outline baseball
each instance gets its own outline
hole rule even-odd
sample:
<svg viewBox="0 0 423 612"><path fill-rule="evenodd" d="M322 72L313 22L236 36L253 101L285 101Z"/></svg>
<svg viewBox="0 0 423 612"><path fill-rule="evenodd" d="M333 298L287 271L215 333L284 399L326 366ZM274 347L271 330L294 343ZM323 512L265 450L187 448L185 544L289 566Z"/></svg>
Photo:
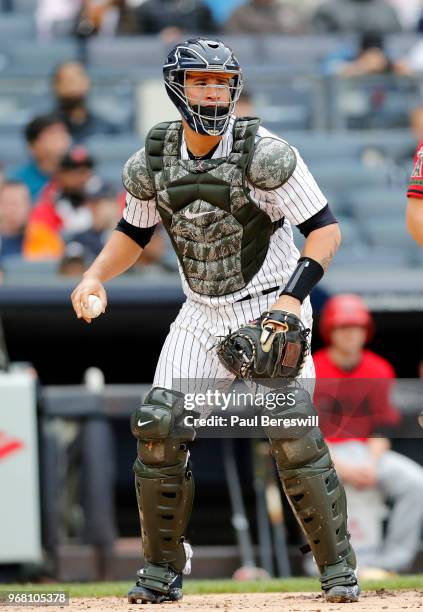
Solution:
<svg viewBox="0 0 423 612"><path fill-rule="evenodd" d="M97 318L103 312L103 308L101 300L95 295L88 295L88 308L83 309L84 316L88 318Z"/></svg>

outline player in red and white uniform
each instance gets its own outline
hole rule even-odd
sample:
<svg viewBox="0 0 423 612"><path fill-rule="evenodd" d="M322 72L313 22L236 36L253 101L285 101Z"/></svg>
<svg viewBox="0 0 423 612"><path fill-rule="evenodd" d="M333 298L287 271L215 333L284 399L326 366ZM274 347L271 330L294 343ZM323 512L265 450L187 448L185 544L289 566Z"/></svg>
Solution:
<svg viewBox="0 0 423 612"><path fill-rule="evenodd" d="M359 557L359 565L403 572L409 568L420 547L420 537L423 518L423 469L415 462L390 449L389 439L378 437L377 431L381 426L394 425L400 421L400 415L390 401L390 392L395 376L394 369L388 361L364 347L373 334L373 320L365 304L358 296L345 294L331 298L325 305L320 320L320 332L327 346L313 354L317 379L315 401L319 414L319 424L329 444L337 472L345 483L358 489L379 488L385 497L394 503L389 520L386 538L382 550L375 554Z"/></svg>
<svg viewBox="0 0 423 612"><path fill-rule="evenodd" d="M406 215L407 228L410 234L419 245L423 247L423 139L419 144L416 151L414 159L414 165L407 192L408 201Z"/></svg>

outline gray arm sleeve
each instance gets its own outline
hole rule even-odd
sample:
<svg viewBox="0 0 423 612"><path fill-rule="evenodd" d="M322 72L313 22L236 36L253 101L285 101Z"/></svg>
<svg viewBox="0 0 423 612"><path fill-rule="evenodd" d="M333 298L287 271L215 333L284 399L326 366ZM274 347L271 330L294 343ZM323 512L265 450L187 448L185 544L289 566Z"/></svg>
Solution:
<svg viewBox="0 0 423 612"><path fill-rule="evenodd" d="M142 148L129 158L129 160L125 163L122 174L122 181L125 188L132 196L140 200L148 200L154 197L155 191L152 179L148 170L144 148Z"/></svg>
<svg viewBox="0 0 423 612"><path fill-rule="evenodd" d="M250 183L256 187L263 190L272 190L278 188L288 181L295 169L297 163L297 159L294 151L287 142L275 138L267 137L263 137L257 142L252 159L247 170L247 178Z"/></svg>

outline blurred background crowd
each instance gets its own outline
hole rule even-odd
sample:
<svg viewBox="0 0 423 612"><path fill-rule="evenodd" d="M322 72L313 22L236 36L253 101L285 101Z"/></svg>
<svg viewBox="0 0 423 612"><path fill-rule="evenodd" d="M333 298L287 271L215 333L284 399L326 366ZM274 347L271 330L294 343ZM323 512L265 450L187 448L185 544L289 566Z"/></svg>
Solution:
<svg viewBox="0 0 423 612"><path fill-rule="evenodd" d="M423 254L405 229L405 195L416 146L423 138L423 0L0 0L0 311L5 332L0 334L0 370L22 369L36 377L41 461L43 546L50 556L44 571L55 577L126 577L133 572L139 549L131 473L135 447L126 422L143 383L147 390L164 336L182 301L175 258L165 233L158 230L137 264L110 287L110 313L87 330L70 313L69 291L102 247L119 220L125 203L120 177L123 164L143 143L146 133L155 122L177 118L164 90L160 71L168 49L183 37L202 34L223 38L233 49L244 70L246 85L236 110L239 115L260 116L264 126L297 147L322 189L341 226L343 241L332 267L312 297L317 318L324 303L333 293L359 293L365 301L354 308L358 318L344 320L339 327L354 327L349 336L331 336L332 329L313 334L313 349L328 344L327 354L319 353L322 376L348 377L352 367L361 364L366 341L381 357L355 376L364 378L423 377L421 350L423 343L421 272ZM369 440L379 424L406 427L391 445L407 463L398 462L388 442L370 443L361 459L349 445L336 447L341 475L350 488L356 537L361 539L369 565L387 571L423 570L420 541L423 501L421 440L412 439L421 391L409 388L395 406L386 400L376 427L365 432ZM210 441L201 440L196 455L200 491L193 523L193 540L202 545L205 522L217 545L234 544L227 493L222 492L222 464L209 465ZM233 570L238 556L227 549L220 567L200 552L198 570L208 576ZM248 513L253 507L248 446L238 440ZM384 525L390 555L373 554L381 541L386 499L395 517ZM383 486L369 465L386 456ZM16 566L0 556L0 578L15 573ZM83 555L88 542L99 554L97 566ZM364 508L375 510L367 525L359 522ZM301 539L289 519L291 545ZM5 426L0 415L0 459ZM354 461L367 466L357 474ZM416 339L412 346L404 340L405 334ZM66 548L76 542L81 549Z"/></svg>
<svg viewBox="0 0 423 612"><path fill-rule="evenodd" d="M141 145L148 127L171 114L160 79L161 62L171 44L192 32L223 36L234 49L245 71L246 89L237 112L259 115L268 128L298 147L343 225L344 243L336 264L368 268L368 259L377 268L389 266L409 270L421 262L421 253L405 233L401 208L397 206L406 185L416 143L423 137L423 112L419 77L423 64L423 9L420 0L404 3L393 0L304 0L295 2L287 0L212 0L2 0L0 27L0 161L4 186L0 199L2 212L0 264L7 281L7 269L26 271L18 262L43 261L61 261L68 243L79 242L81 259L94 256L119 216L123 204L120 181L122 162ZM149 262L172 272L176 267L165 238L158 233L155 237ZM389 214L381 221L379 211L381 207Z"/></svg>

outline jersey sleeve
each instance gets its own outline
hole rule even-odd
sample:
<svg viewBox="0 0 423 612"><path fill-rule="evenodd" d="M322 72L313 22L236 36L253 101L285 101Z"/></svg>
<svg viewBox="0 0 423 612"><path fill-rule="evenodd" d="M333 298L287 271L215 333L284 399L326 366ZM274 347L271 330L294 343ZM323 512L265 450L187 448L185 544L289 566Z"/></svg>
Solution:
<svg viewBox="0 0 423 612"><path fill-rule="evenodd" d="M327 200L320 189L304 161L301 157L297 150L294 149L297 160L296 168L290 178L285 184L271 192L273 196L275 206L281 211L281 216L285 216L292 225L300 225L315 215L328 204Z"/></svg>
<svg viewBox="0 0 423 612"><path fill-rule="evenodd" d="M414 158L414 164L412 174L410 178L409 184L407 192L407 197L414 198L423 199L423 141L421 141L416 151Z"/></svg>
<svg viewBox="0 0 423 612"><path fill-rule="evenodd" d="M122 215L126 222L139 228L148 228L157 225L161 220L158 210L157 212L155 197L147 200L141 200L136 198L129 193L126 194L126 204Z"/></svg>

